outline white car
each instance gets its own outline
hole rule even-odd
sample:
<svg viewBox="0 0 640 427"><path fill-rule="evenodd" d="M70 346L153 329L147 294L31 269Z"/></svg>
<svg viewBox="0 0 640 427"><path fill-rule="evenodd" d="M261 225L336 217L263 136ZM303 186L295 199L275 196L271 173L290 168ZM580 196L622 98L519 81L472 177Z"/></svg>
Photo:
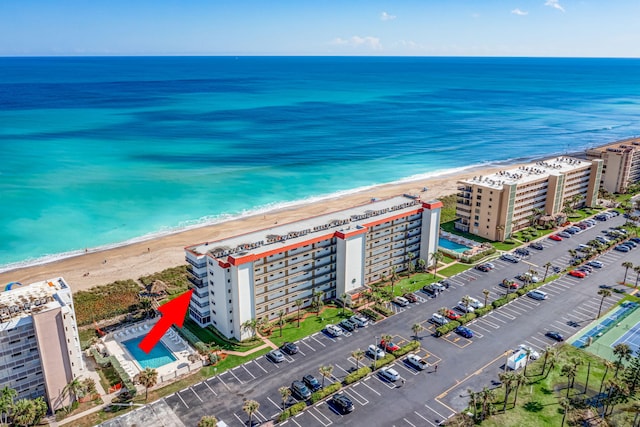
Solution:
<svg viewBox="0 0 640 427"><path fill-rule="evenodd" d="M548 294L542 291L536 289L529 292L527 294L528 297L538 300L544 300L548 298Z"/></svg>
<svg viewBox="0 0 640 427"><path fill-rule="evenodd" d="M539 353L529 346L528 346L524 344L519 344L518 349L523 351L525 352L529 351L529 357L531 360L535 360L539 359L540 355Z"/></svg>
<svg viewBox="0 0 640 427"><path fill-rule="evenodd" d="M478 300L472 297L470 297L469 300L470 300L470 304L469 305L475 309L483 308L484 306L484 304Z"/></svg>
<svg viewBox="0 0 640 427"><path fill-rule="evenodd" d="M461 301L458 301L458 302L455 308L465 313L472 313L476 310L471 305L467 306Z"/></svg>
<svg viewBox="0 0 640 427"><path fill-rule="evenodd" d="M368 319L363 316L359 315L354 315L349 319L358 325L358 327L364 327L368 326L369 322Z"/></svg>
<svg viewBox="0 0 640 427"><path fill-rule="evenodd" d="M344 334L343 333L342 329L335 325L331 324L325 326L325 330L331 335L334 337L340 336Z"/></svg>
<svg viewBox="0 0 640 427"><path fill-rule="evenodd" d="M398 305L402 307L405 307L409 305L409 301L405 298L400 296L393 298L393 302Z"/></svg>
<svg viewBox="0 0 640 427"><path fill-rule="evenodd" d="M379 359L384 358L386 354L384 350L374 345L369 345L369 346L366 352L368 356L372 358L373 359Z"/></svg>
<svg viewBox="0 0 640 427"><path fill-rule="evenodd" d="M437 313L434 313L432 316L431 321L441 326L446 324L450 321L448 319L441 315Z"/></svg>
<svg viewBox="0 0 640 427"><path fill-rule="evenodd" d="M385 379L389 381L394 382L400 378L399 374L397 371L390 367L384 367L379 370L379 375Z"/></svg>
<svg viewBox="0 0 640 427"><path fill-rule="evenodd" d="M405 361L408 364L412 367L418 370L424 370L428 367L428 363L415 354L409 353L406 357Z"/></svg>

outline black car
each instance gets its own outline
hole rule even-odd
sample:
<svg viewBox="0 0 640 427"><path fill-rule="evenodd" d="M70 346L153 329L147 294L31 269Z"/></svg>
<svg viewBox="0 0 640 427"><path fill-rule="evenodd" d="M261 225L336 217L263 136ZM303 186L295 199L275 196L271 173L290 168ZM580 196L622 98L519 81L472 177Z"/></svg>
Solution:
<svg viewBox="0 0 640 427"><path fill-rule="evenodd" d="M446 280L442 280L438 282L439 284L443 286L447 289L449 288L451 284L447 281Z"/></svg>
<svg viewBox="0 0 640 427"><path fill-rule="evenodd" d="M559 332L555 331L549 331L544 335L556 341L562 342L563 340L564 342L564 338Z"/></svg>
<svg viewBox="0 0 640 427"><path fill-rule="evenodd" d="M300 400L308 400L311 396L311 392L307 386L301 381L296 380L292 382L291 387L290 387L293 395Z"/></svg>
<svg viewBox="0 0 640 427"><path fill-rule="evenodd" d="M427 285L422 288L422 291L432 296L437 296L437 290L432 287L430 286L432 285Z"/></svg>
<svg viewBox="0 0 640 427"><path fill-rule="evenodd" d="M321 383L312 375L308 374L303 377L303 381L307 387L308 387L314 392L320 389L321 387Z"/></svg>
<svg viewBox="0 0 640 427"><path fill-rule="evenodd" d="M352 412L354 410L354 406L350 399L346 395L342 393L337 393L331 398L330 403L339 410L340 413L345 414Z"/></svg>
<svg viewBox="0 0 640 427"><path fill-rule="evenodd" d="M611 290L613 289L613 286L604 284L603 284L599 286L600 289L604 289Z"/></svg>
<svg viewBox="0 0 640 427"><path fill-rule="evenodd" d="M528 256L530 255L530 251L528 249L524 248L519 248L515 250L515 253L520 254L518 255Z"/></svg>
<svg viewBox="0 0 640 427"><path fill-rule="evenodd" d="M530 247L537 250L543 250L544 248L544 246L539 242L535 242L533 243L532 243L528 246Z"/></svg>
<svg viewBox="0 0 640 427"><path fill-rule="evenodd" d="M487 272L490 271L490 267L485 264L480 264L475 266L476 269L483 272Z"/></svg>
<svg viewBox="0 0 640 427"><path fill-rule="evenodd" d="M292 355L298 353L299 349L297 345L293 343L289 342L285 342L280 348L281 348L281 350L290 355Z"/></svg>

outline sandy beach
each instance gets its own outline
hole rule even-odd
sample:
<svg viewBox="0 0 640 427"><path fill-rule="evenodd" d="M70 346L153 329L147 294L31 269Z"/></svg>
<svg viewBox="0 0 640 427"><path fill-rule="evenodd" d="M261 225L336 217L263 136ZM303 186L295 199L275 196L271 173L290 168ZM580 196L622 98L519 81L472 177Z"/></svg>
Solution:
<svg viewBox="0 0 640 427"><path fill-rule="evenodd" d="M472 169L456 174L444 175L424 180L385 185L357 193L287 209L276 210L272 212L188 230L138 243L101 251L93 252L45 264L11 270L0 274L0 282L1 286L14 281L25 284L60 276L64 277L71 286L73 291L85 290L97 285L107 284L117 280L134 279L172 267L185 264L183 247L205 241L213 241L267 227L275 223L282 224L370 202L372 198L384 199L407 193L419 195L422 200L430 200L456 193L456 181L479 175L487 175L503 169L520 166L516 165Z"/></svg>

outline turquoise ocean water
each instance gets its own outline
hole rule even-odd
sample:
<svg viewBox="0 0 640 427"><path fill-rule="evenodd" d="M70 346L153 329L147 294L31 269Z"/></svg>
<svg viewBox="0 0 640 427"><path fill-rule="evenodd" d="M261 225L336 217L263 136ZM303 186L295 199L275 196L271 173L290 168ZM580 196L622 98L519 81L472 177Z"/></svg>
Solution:
<svg viewBox="0 0 640 427"><path fill-rule="evenodd" d="M436 174L497 162L509 163L529 158L573 151L640 134L640 60L626 59L239 57L129 57L125 58L0 58L0 270L112 245L342 193L369 186Z"/></svg>

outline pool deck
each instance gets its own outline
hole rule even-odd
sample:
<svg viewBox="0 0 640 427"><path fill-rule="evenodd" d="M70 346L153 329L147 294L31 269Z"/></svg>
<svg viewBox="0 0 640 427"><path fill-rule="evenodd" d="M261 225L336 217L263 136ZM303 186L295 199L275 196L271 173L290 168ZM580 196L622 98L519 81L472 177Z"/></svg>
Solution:
<svg viewBox="0 0 640 427"><path fill-rule="evenodd" d="M159 318L138 323L108 334L102 338L103 343L109 354L114 356L131 378L144 370L138 362L129 352L123 343L124 341L128 341L147 334ZM177 360L156 368L159 378L173 378L186 367L189 368L192 363L188 360L189 354L196 354L196 351L187 344L176 332L172 327L167 332L161 339L162 342Z"/></svg>

